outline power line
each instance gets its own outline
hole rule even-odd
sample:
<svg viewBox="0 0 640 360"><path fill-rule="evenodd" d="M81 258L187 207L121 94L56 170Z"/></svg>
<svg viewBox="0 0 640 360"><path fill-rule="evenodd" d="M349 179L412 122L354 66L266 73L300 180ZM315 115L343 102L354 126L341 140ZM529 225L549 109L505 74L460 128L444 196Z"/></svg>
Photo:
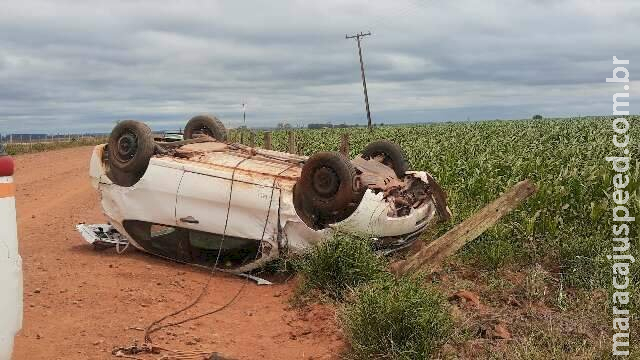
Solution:
<svg viewBox="0 0 640 360"><path fill-rule="evenodd" d="M371 34L370 32L364 33L361 32L352 36L345 35L345 38L348 39L355 38L357 42L359 57L361 71L361 75L363 84L365 100L366 108L368 123L368 128L371 129L372 123L368 98L364 68L361 46L361 38L366 36L370 36Z"/></svg>
<svg viewBox="0 0 640 360"><path fill-rule="evenodd" d="M406 19L411 16L426 10L429 5L433 3L431 0L406 0L404 1L399 1L393 2L393 6L386 8L382 14L364 14L361 19L366 22L367 27L374 30L384 28L393 25L398 25L398 19Z"/></svg>

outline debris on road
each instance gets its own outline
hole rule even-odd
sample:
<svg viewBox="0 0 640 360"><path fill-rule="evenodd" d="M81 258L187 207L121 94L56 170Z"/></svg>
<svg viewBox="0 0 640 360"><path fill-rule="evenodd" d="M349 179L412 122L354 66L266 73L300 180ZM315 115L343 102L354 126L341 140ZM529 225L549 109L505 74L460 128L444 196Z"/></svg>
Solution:
<svg viewBox="0 0 640 360"><path fill-rule="evenodd" d="M125 247L129 245L127 238L120 234L114 227L109 224L97 224L89 225L82 223L75 226L77 230L87 242L97 248L117 247L118 252L121 252L119 248L121 246Z"/></svg>
<svg viewBox="0 0 640 360"><path fill-rule="evenodd" d="M226 357L218 352L197 350L172 350L150 344L144 343L140 345L136 344L126 347L117 347L112 350L111 354L118 358L141 359L135 355L153 354L154 355L161 355L157 360L189 360L193 359L212 360L233 360L232 358Z"/></svg>

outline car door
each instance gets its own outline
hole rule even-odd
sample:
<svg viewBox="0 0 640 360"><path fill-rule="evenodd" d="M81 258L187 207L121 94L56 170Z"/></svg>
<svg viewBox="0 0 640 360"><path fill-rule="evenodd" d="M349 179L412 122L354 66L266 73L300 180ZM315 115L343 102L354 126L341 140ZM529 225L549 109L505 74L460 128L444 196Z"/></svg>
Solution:
<svg viewBox="0 0 640 360"><path fill-rule="evenodd" d="M276 188L274 190L272 181L268 184L261 184L256 181L252 183L250 179L236 179L234 183L231 201L227 230L227 234L236 237L259 240L275 240L277 234L278 208L279 204L280 190Z"/></svg>
<svg viewBox="0 0 640 360"><path fill-rule="evenodd" d="M229 195L231 188L231 180L223 177L219 177L195 172L186 171L183 176L179 188L175 215L178 226L194 230L217 234L223 234L229 199Z"/></svg>
<svg viewBox="0 0 640 360"><path fill-rule="evenodd" d="M216 234L224 234L235 237L260 240L264 232L266 240L273 238L277 232L277 213L280 190L272 187L273 180L268 184L259 184L238 173L234 178L232 187L230 178L192 172L185 172L180 185L176 209L177 224L181 227Z"/></svg>
<svg viewBox="0 0 640 360"><path fill-rule="evenodd" d="M181 168L174 166L170 163L153 158L150 163L143 177L134 186L124 187L113 185L111 181L99 184L102 194L102 206L106 214L117 222L140 221L165 225L176 225L175 212L176 198L179 185L184 172Z"/></svg>

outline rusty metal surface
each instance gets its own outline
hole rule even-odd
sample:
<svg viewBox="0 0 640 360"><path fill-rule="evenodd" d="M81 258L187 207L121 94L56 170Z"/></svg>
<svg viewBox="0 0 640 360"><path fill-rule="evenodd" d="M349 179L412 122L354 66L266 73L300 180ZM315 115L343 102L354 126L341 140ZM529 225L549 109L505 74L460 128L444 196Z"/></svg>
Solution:
<svg viewBox="0 0 640 360"><path fill-rule="evenodd" d="M227 144L216 142L201 143L185 145L170 154L161 154L151 160L162 166L180 168L187 171L230 180L232 175L236 181L265 186L272 186L275 178L280 187L291 189L300 176L303 158L297 155L246 147L235 144Z"/></svg>
<svg viewBox="0 0 640 360"><path fill-rule="evenodd" d="M181 149L190 152L196 153L217 152L224 151L230 148L227 144L219 142L209 141L211 142L195 143L186 145L181 147Z"/></svg>

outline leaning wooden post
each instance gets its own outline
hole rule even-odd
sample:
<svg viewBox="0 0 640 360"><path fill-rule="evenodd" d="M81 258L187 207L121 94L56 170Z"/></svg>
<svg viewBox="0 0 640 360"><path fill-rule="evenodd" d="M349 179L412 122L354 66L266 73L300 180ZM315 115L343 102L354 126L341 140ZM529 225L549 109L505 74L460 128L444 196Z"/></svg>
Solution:
<svg viewBox="0 0 640 360"><path fill-rule="evenodd" d="M288 152L292 154L295 154L296 152L295 133L294 131L288 131Z"/></svg>
<svg viewBox="0 0 640 360"><path fill-rule="evenodd" d="M453 254L468 242L475 239L488 229L494 225L504 216L512 211L526 199L536 192L536 186L528 179L518 183L494 201L459 224L437 239L427 245L419 251L405 260L397 262L391 265L391 271L398 275L421 272L430 273L436 270L445 258Z"/></svg>
<svg viewBox="0 0 640 360"><path fill-rule="evenodd" d="M264 139L263 148L267 150L271 150L272 148L271 133L270 131L266 131L264 134Z"/></svg>
<svg viewBox="0 0 640 360"><path fill-rule="evenodd" d="M256 140L256 136L254 132L252 130L249 135L249 146L253 148L254 147L255 147Z"/></svg>
<svg viewBox="0 0 640 360"><path fill-rule="evenodd" d="M348 133L344 133L341 137L340 150L341 153L347 156L349 156L349 135Z"/></svg>

